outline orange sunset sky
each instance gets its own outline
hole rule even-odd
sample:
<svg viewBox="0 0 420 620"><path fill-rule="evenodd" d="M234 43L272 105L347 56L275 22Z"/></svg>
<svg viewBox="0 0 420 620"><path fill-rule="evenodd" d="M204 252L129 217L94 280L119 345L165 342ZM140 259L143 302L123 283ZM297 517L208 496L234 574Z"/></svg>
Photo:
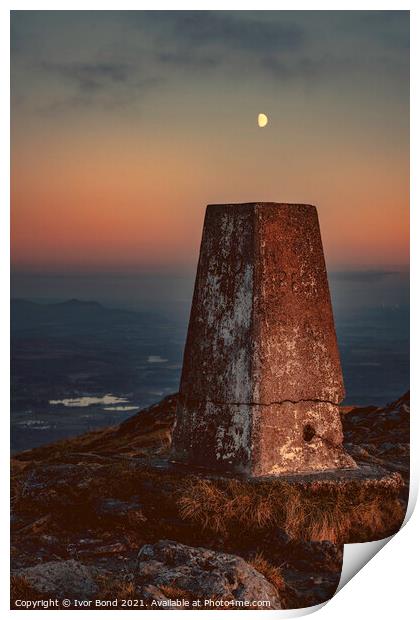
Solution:
<svg viewBox="0 0 420 620"><path fill-rule="evenodd" d="M120 12L65 12L17 11L12 16L12 267L17 270L35 271L161 269L192 267L196 263L206 203L260 201L308 202L317 205L328 267L333 268L365 268L409 264L409 12ZM267 114L270 122L263 130L256 125L259 111Z"/></svg>

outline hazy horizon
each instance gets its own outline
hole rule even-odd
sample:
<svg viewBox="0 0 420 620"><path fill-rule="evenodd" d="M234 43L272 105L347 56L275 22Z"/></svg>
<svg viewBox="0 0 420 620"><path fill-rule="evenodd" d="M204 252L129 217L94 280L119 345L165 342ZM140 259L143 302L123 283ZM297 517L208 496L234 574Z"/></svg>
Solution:
<svg viewBox="0 0 420 620"><path fill-rule="evenodd" d="M35 307L12 301L12 438L14 450L25 449L99 427L117 423L141 409L178 390L195 273L191 270L188 274L103 274L43 275L25 274L13 279L12 296L42 303ZM329 274L336 329L345 384L347 405L383 405L397 399L409 389L409 272L349 271ZM59 304L72 298L99 302L101 306L86 304ZM108 401L118 403L110 407Z"/></svg>
<svg viewBox="0 0 420 620"><path fill-rule="evenodd" d="M186 321L189 314L195 277L195 267L179 271L97 272L55 272L50 273L13 271L11 279L11 297L46 303L60 302L75 298L84 301L96 301L110 307L144 311L158 312L172 319ZM409 304L409 269L390 267L386 269L376 269L329 271L328 275L334 311L342 313L353 313L371 307L387 307L404 306Z"/></svg>

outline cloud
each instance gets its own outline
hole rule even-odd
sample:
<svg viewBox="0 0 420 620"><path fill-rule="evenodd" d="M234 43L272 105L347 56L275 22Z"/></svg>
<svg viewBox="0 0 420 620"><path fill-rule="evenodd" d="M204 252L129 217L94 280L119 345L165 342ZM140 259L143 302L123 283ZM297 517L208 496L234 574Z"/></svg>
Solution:
<svg viewBox="0 0 420 620"><path fill-rule="evenodd" d="M44 62L41 66L46 71L53 73L60 77L67 79L75 83L82 92L89 93L106 88L111 84L118 84L125 83L129 80L130 72L129 64L105 62L87 63L48 63Z"/></svg>
<svg viewBox="0 0 420 620"><path fill-rule="evenodd" d="M176 78L177 73L218 72L219 77L225 69L240 68L250 61L256 66L266 56L289 52L302 48L304 41L303 29L292 22L252 12L170 11L115 12L110 30L110 15L105 15L86 48L86 30L83 30L82 45L77 54L81 60L69 62L65 44L55 60L33 57L32 63L35 70L40 70L61 83L62 94L54 94L50 100L41 106L47 113L58 112L69 106L76 108L85 107L97 102L106 106L138 100L138 96ZM59 20L60 28L69 40L69 33L60 16L50 15L50 21ZM123 31L124 44L116 45L116 41ZM73 15L72 33L78 38ZM80 27L85 26L84 15L80 14ZM115 56L110 55L109 49L115 49ZM263 73L270 74L262 64ZM106 53L107 60L99 60ZM87 15L89 24L93 15Z"/></svg>
<svg viewBox="0 0 420 620"><path fill-rule="evenodd" d="M129 106L164 85L184 84L189 80L215 80L218 85L236 78L245 84L258 83L263 79L274 85L284 85L293 79L305 84L324 86L326 81L340 83L357 79L359 85L381 81L394 92L400 92L407 79L408 63L404 46L408 44L408 12L308 11L62 11L22 11L12 15L12 72L14 97L25 95L29 101L31 91L39 104L31 107L56 112L70 106L80 109L96 103L102 106Z"/></svg>
<svg viewBox="0 0 420 620"><path fill-rule="evenodd" d="M247 63L251 57L254 61L265 56L293 52L303 49L305 41L304 30L294 22L278 19L279 15L267 15L244 11L231 13L222 11L218 12L206 11L150 11L145 13L129 14L129 24L139 30L146 30L154 36L155 45L160 50L153 58L160 65L167 65L187 70L189 69L212 70L219 67Z"/></svg>
<svg viewBox="0 0 420 620"><path fill-rule="evenodd" d="M307 39L304 28L280 12L220 11L150 11L124 14L129 26L142 33L147 32L153 38L150 50L157 49L153 56L153 65L156 72L178 71L196 73L201 72L232 76L232 71L238 70L242 72L244 67L263 76L282 78L288 78L294 75L302 75L302 67L295 68L291 56L305 53Z"/></svg>
<svg viewBox="0 0 420 620"><path fill-rule="evenodd" d="M196 69L201 70L212 69L218 66L222 63L223 59L219 56L191 54L191 53L175 51L175 52L168 51L166 52L159 52L154 57L157 62L166 65L176 67L181 67L187 69Z"/></svg>
<svg viewBox="0 0 420 620"><path fill-rule="evenodd" d="M241 68L251 61L256 67L259 60L268 55L287 54L303 49L305 44L304 29L292 21L284 18L280 13L241 11L232 12L224 11L129 11L118 14L119 23L124 25L127 40L143 42L142 53L150 58L151 66L157 74L161 73L166 76L168 71L179 70L185 72L191 71L220 72L227 68Z"/></svg>
<svg viewBox="0 0 420 620"><path fill-rule="evenodd" d="M406 59L398 55L408 43L407 12L311 12L191 11L130 13L128 20L133 27L153 34L159 51L154 58L158 64L167 65L187 71L195 69L206 71L231 67L241 69L246 66L249 72L256 71L261 75L283 81L294 79L312 80L318 78L341 78L352 73L364 74L372 70L398 74Z"/></svg>
<svg viewBox="0 0 420 620"><path fill-rule="evenodd" d="M344 11L340 23L340 30L344 32L362 33L380 43L384 48L404 51L409 49L410 38L409 34L410 14L408 10L386 10L382 11Z"/></svg>
<svg viewBox="0 0 420 620"><path fill-rule="evenodd" d="M363 62L357 58L353 57L339 57L326 53L317 57L313 57L306 55L296 58L288 58L286 61L276 56L267 56L261 59L261 68L268 72L273 76L284 81L296 78L302 78L307 82L324 78L334 79L338 76L348 76L351 72L358 71L364 68Z"/></svg>
<svg viewBox="0 0 420 620"><path fill-rule="evenodd" d="M96 104L109 109L128 105L149 93L163 84L165 80L161 77L143 77L139 74L139 70L128 63L114 62L69 63L65 62L43 62L38 66L42 71L51 76L55 76L60 83L67 82L72 90L64 89L63 94L52 96L49 101L38 107L38 112L42 115L59 114L69 108L79 110Z"/></svg>
<svg viewBox="0 0 420 620"><path fill-rule="evenodd" d="M260 16L245 11L232 13L225 12L197 11L193 12L181 11L163 13L150 12L148 19L157 25L165 24L179 43L194 48L201 48L205 46L215 46L227 50L239 50L252 53L258 52L263 53L286 50L291 51L302 47L304 40L304 33L302 28L293 22L264 19L264 13Z"/></svg>

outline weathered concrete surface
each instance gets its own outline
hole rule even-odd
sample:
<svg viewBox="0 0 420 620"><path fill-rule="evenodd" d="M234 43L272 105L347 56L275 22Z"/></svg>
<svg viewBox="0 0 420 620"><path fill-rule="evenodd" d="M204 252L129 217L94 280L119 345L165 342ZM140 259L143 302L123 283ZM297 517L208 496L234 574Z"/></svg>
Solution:
<svg viewBox="0 0 420 620"><path fill-rule="evenodd" d="M253 428L252 471L254 475L268 475L342 468L355 467L354 460L342 449L343 437L338 406L328 402L316 401L301 401L297 403L285 401L280 404L254 407L252 418Z"/></svg>
<svg viewBox="0 0 420 620"><path fill-rule="evenodd" d="M355 466L354 462L342 449L342 430L337 406L345 395L316 208L310 205L266 203L250 203L235 205L211 205L207 208L181 379L179 407L173 441L173 456L175 460L222 470L261 475L286 472L319 470Z"/></svg>
<svg viewBox="0 0 420 620"><path fill-rule="evenodd" d="M257 476L354 467L354 462L342 447L343 438L338 406L327 402L303 401L297 403L285 402L271 405L251 404L229 404L184 400L181 395L177 415L178 421L174 433L175 439L173 457L178 461L218 470L252 474Z"/></svg>

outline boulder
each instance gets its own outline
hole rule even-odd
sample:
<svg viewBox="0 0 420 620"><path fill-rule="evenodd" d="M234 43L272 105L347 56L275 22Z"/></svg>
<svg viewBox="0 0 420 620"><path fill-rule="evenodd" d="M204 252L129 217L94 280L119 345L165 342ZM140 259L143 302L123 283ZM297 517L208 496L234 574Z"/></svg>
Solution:
<svg viewBox="0 0 420 620"><path fill-rule="evenodd" d="M101 572L97 569L83 564L74 560L47 562L14 572L14 576L22 577L29 583L32 588L41 594L56 597L61 599L66 598L73 599L86 600L95 595L98 590L98 586L95 579Z"/></svg>
<svg viewBox="0 0 420 620"><path fill-rule="evenodd" d="M265 609L281 609L281 603L279 594L274 586L261 574L241 557L200 547L196 548L168 540L162 540L153 545L148 544L143 546L138 555L136 571L136 580L145 598L152 593L153 600L161 600L165 598L210 601L205 606L212 608L218 603L220 607L238 608L232 602L269 601Z"/></svg>

